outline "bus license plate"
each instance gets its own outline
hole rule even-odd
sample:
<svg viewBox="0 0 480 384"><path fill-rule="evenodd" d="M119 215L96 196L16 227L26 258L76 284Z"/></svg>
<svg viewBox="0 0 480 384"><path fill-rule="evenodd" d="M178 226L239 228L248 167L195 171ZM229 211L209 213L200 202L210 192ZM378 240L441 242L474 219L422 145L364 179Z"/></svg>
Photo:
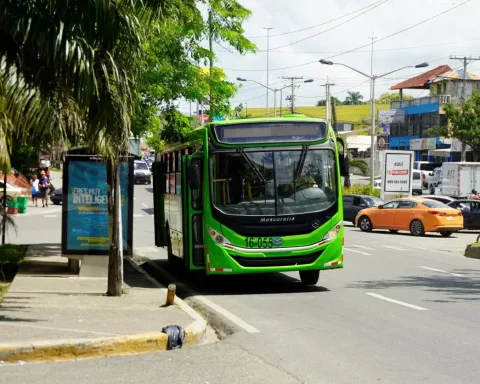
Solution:
<svg viewBox="0 0 480 384"><path fill-rule="evenodd" d="M276 245L273 238L253 237L247 237L245 240L246 247L249 248L258 248L260 249L271 248L275 245Z"/></svg>

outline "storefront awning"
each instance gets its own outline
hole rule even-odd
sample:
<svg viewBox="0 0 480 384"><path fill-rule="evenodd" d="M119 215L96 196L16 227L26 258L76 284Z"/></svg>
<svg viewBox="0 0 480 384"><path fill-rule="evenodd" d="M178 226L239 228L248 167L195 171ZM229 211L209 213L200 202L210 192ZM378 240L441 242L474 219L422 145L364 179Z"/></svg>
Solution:
<svg viewBox="0 0 480 384"><path fill-rule="evenodd" d="M451 148L447 148L445 149L441 149L429 150L428 153L429 156L444 157L448 158L449 157L451 156L452 152L456 152L457 151L452 151Z"/></svg>

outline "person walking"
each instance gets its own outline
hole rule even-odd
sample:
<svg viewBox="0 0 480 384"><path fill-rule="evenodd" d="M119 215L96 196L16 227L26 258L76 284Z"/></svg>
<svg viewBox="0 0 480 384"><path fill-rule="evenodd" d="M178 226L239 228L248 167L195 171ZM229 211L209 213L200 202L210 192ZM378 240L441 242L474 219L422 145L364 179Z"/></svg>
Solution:
<svg viewBox="0 0 480 384"><path fill-rule="evenodd" d="M39 191L37 196L41 198L42 202L42 207L48 207L48 193L50 186L50 181L46 174L44 170L43 169L40 173L39 187Z"/></svg>
<svg viewBox="0 0 480 384"><path fill-rule="evenodd" d="M480 198L477 191L474 188L472 191L472 199L475 200L480 200Z"/></svg>
<svg viewBox="0 0 480 384"><path fill-rule="evenodd" d="M38 206L38 195L37 197L39 190L39 179L38 179L36 174L35 173L30 181L30 183L32 188L31 189L32 202L33 206Z"/></svg>

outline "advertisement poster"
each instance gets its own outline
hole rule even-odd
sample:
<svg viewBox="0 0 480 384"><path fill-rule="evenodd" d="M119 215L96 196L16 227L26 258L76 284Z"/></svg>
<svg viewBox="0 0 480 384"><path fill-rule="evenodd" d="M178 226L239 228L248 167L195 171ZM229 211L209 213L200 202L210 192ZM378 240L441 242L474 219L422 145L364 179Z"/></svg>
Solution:
<svg viewBox="0 0 480 384"><path fill-rule="evenodd" d="M65 171L64 184L65 204L63 208L63 216L62 251L66 254L108 254L109 246L109 227L107 173L106 164L101 161L90 161L86 159L68 159ZM131 215L132 211L132 199L129 180L129 162L122 162L120 168L120 181L123 246L125 255L131 253L132 225Z"/></svg>
<svg viewBox="0 0 480 384"><path fill-rule="evenodd" d="M382 195L389 194L396 194L400 196L393 196L398 197L405 195L410 196L411 192L413 157L413 152L409 151L396 151L390 150L384 152L384 168L382 184Z"/></svg>

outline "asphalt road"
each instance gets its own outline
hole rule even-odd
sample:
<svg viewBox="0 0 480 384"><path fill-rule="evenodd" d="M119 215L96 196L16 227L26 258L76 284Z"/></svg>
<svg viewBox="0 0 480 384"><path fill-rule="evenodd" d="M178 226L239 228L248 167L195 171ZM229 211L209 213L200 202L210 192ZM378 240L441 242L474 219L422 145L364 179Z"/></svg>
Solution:
<svg viewBox="0 0 480 384"><path fill-rule="evenodd" d="M464 232L445 239L437 235L418 238L405 234L391 234L387 232L362 233L357 229L346 225L345 269L322 272L317 287L302 288L296 273L205 279L195 275L173 274L191 288L207 306L236 324L240 331L218 343L197 348L144 356L126 357L57 364L42 364L0 367L0 382L71 383L110 383L113 377L120 383L280 383L436 383L477 383L480 372L477 357L480 334L478 315L480 311L480 260L465 259L461 254L467 243L474 241L478 233ZM163 268L167 268L164 251L154 248L151 192L147 186L135 186L134 242L138 253L153 259ZM20 236L31 233L35 239L46 230L27 226L26 217L19 219ZM60 228L59 219L51 217L49 222L52 228ZM40 220L48 219L37 214Z"/></svg>

